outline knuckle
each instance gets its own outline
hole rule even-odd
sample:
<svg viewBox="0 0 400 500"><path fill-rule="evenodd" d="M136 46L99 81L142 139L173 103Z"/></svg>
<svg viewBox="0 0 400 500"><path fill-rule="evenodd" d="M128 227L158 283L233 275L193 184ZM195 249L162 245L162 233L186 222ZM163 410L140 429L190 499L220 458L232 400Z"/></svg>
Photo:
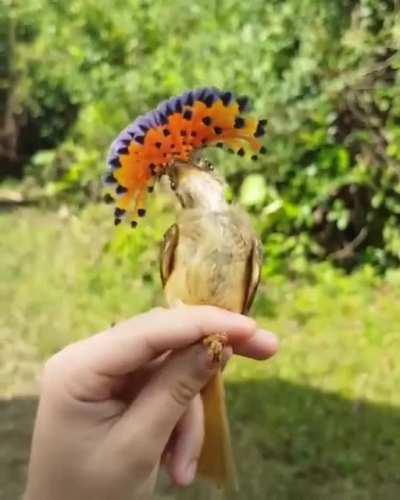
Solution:
<svg viewBox="0 0 400 500"><path fill-rule="evenodd" d="M54 355L46 361L43 369L42 376L42 381L45 385L50 382L54 382L58 377L64 363L63 362L61 352Z"/></svg>
<svg viewBox="0 0 400 500"><path fill-rule="evenodd" d="M66 347L48 359L45 363L43 368L41 380L42 386L47 387L53 387L59 383L60 379L64 376L66 371L68 371L71 365L71 359L74 359L76 350L76 343Z"/></svg>
<svg viewBox="0 0 400 500"><path fill-rule="evenodd" d="M170 394L172 398L177 404L181 406L186 407L196 394L196 387L194 387L194 383L190 380L184 378L177 380L170 390Z"/></svg>

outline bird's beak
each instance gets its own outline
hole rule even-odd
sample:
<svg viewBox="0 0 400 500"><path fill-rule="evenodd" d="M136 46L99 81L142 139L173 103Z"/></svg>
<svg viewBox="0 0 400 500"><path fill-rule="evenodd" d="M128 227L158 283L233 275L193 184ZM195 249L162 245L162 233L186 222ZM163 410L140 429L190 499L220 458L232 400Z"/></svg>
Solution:
<svg viewBox="0 0 400 500"><path fill-rule="evenodd" d="M196 174L200 169L195 165L188 163L181 163L177 162L169 168L168 172L168 176L170 180L172 189L175 189L191 176Z"/></svg>

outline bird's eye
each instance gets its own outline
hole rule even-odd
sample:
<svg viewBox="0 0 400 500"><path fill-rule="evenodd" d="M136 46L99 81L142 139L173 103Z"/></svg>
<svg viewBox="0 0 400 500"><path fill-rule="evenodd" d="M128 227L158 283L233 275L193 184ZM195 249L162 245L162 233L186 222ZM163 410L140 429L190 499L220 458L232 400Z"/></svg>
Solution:
<svg viewBox="0 0 400 500"><path fill-rule="evenodd" d="M212 171L214 170L214 166L209 160L205 160L204 163L204 164L207 169L207 170Z"/></svg>
<svg viewBox="0 0 400 500"><path fill-rule="evenodd" d="M211 161L201 158L196 161L195 164L198 168L204 171L212 171L214 170L214 166L211 162Z"/></svg>

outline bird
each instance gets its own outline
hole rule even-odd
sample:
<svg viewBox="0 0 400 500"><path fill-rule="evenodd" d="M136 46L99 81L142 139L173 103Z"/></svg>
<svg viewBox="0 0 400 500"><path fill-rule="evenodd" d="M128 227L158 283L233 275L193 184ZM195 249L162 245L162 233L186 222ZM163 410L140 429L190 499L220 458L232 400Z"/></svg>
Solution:
<svg viewBox="0 0 400 500"><path fill-rule="evenodd" d="M261 245L244 213L236 207L225 202L223 182L209 170L198 164L178 164L170 172L182 208L177 221L166 233L161 248L160 269L167 302L170 306L181 303L186 304L205 304L217 306L234 312L247 313L252 302L259 280L261 265ZM205 441L199 461L198 472L221 488L236 490L238 487L228 424L221 371L218 371L202 392L205 421ZM208 347L210 357L219 361L226 339L222 331L205 338L204 343Z"/></svg>
<svg viewBox="0 0 400 500"><path fill-rule="evenodd" d="M145 194L153 191L154 183L165 174L181 208L176 221L165 233L160 252L160 273L166 301L169 308L182 304L211 305L247 315L259 284L262 262L261 244L246 213L236 205L228 203L225 198L225 181L212 164L201 156L202 149L212 146L221 147L242 156L249 156L254 160L266 151L260 139L265 133L266 120L248 116L249 98L212 87L203 87L164 101L153 111L138 118L120 133L111 145L107 158L108 170L105 177L105 185L111 188L106 201L115 203L114 220L116 226L125 221L135 228L138 224L137 217L145 217ZM217 371L201 393L203 402L205 437L198 465L198 474L226 491L238 490L237 472L234 461L221 370ZM219 362L227 339L223 331L202 339L211 360Z"/></svg>

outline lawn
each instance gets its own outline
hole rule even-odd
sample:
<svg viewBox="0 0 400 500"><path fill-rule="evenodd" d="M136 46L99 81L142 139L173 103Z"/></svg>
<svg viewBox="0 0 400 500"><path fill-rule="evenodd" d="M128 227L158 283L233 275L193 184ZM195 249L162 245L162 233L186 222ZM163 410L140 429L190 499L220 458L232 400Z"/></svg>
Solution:
<svg viewBox="0 0 400 500"><path fill-rule="evenodd" d="M400 272L392 271L379 278L367 267L347 277L324 265L311 268L310 277L291 281L278 276L263 282L253 313L262 325L276 332L282 342L279 354L267 364L236 359L227 367L228 399L233 437L241 484L240 499L305 499L400 499L400 365ZM163 302L157 272L157 253L153 232L160 234L168 225L168 216L155 219L149 216L147 223L135 236L113 231L106 207L90 206L79 213L67 208L8 207L0 212L0 437L0 500L17 499L22 489L36 399L36 381L42 360L72 340L84 337L116 321ZM189 499L212 498L200 487L177 494L161 484L159 499L184 498ZM131 241L133 250L127 247L126 241Z"/></svg>

